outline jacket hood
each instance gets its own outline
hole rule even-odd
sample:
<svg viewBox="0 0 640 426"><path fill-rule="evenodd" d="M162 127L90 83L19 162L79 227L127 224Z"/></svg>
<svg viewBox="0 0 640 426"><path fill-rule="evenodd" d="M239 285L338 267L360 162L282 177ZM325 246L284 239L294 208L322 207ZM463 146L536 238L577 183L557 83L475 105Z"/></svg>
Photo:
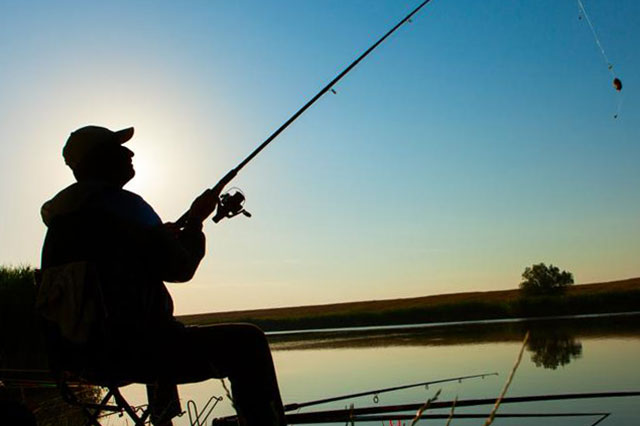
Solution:
<svg viewBox="0 0 640 426"><path fill-rule="evenodd" d="M49 201L45 202L41 209L41 216L43 221L48 228L57 217L77 212L89 204L96 194L103 192L106 190L115 188L115 186L109 183L93 181L87 182L78 182L71 185L61 191Z"/></svg>

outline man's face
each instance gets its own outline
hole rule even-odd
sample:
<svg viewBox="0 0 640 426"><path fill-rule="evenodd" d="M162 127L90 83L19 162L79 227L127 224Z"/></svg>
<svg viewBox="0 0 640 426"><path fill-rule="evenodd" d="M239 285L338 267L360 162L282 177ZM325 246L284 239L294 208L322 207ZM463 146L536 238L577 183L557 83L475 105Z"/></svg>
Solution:
<svg viewBox="0 0 640 426"><path fill-rule="evenodd" d="M114 162L114 177L121 186L123 186L128 182L135 176L135 172L132 161L134 154L131 150L121 145L119 145L116 151Z"/></svg>
<svg viewBox="0 0 640 426"><path fill-rule="evenodd" d="M94 171L93 175L118 185L122 187L135 176L135 171L132 162L132 158L134 154L131 150L121 145L114 144L103 148L96 152L92 153L90 162Z"/></svg>

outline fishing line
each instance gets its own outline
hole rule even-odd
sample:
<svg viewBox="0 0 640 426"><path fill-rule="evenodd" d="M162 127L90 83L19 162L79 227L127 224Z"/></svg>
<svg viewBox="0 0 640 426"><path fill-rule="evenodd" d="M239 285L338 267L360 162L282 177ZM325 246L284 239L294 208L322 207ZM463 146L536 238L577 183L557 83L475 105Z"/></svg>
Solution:
<svg viewBox="0 0 640 426"><path fill-rule="evenodd" d="M591 20L588 15L581 0L577 0L577 1L581 14L585 19L591 31L595 41L603 57L608 69L614 78L615 76L613 69L613 64L609 60L603 47L593 25Z"/></svg>
<svg viewBox="0 0 640 426"><path fill-rule="evenodd" d="M613 78L612 82L615 89L618 93L617 108L614 118L618 118L621 110L623 100L622 97L622 82L616 75L613 69L614 67L609 59L601 42L598 36L594 26L583 4L582 0L577 0L579 11L579 19L585 18L597 46L600 51L609 72Z"/></svg>

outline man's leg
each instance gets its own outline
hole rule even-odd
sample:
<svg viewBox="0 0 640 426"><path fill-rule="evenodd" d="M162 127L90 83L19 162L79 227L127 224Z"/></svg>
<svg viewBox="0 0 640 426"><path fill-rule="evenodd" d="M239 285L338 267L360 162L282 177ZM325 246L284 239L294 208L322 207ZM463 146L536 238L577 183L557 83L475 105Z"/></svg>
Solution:
<svg viewBox="0 0 640 426"><path fill-rule="evenodd" d="M176 383L157 382L152 384L147 384L147 400L149 405L151 422L155 425L162 426L172 425L171 419L182 412Z"/></svg>
<svg viewBox="0 0 640 426"><path fill-rule="evenodd" d="M223 324L206 327L189 327L185 329L192 347L198 349L205 357L210 368L209 377L228 377L231 382L233 402L238 414L241 426L284 426L285 422L283 406L278 386L275 369L267 340L261 329L249 324Z"/></svg>

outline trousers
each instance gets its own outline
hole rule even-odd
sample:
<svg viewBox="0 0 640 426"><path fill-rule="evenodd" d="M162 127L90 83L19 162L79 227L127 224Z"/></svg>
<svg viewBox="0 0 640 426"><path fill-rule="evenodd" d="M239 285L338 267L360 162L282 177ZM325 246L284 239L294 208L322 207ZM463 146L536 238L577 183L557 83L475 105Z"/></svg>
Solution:
<svg viewBox="0 0 640 426"><path fill-rule="evenodd" d="M237 412L239 426L285 426L285 417L274 365L267 339L258 327L248 324L224 324L208 326L186 327L178 323L173 327L160 333L152 333L138 359L122 361L120 372L128 371L127 378L137 382L147 383L147 391L151 413L151 419L154 424L165 423L181 412L177 388L177 384L198 382L213 378L228 378L231 383L232 402Z"/></svg>

